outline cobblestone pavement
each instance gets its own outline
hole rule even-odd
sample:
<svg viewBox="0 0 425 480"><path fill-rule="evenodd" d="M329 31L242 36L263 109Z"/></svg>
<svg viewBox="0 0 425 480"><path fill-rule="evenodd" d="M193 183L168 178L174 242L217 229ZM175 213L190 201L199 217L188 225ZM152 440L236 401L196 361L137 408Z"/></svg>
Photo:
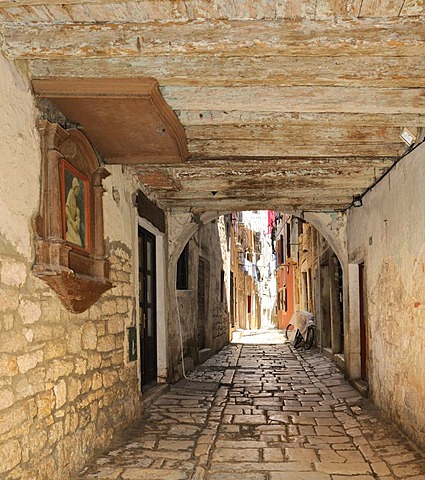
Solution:
<svg viewBox="0 0 425 480"><path fill-rule="evenodd" d="M289 344L271 345L238 344L228 346L201 366L186 379L176 384L147 409L139 427L131 429L123 440L107 452L93 460L81 473L77 480L146 480L372 480L393 480L398 479L425 480L425 458L393 424L383 419L377 410L345 381L340 371L329 361L315 351L294 350Z"/></svg>

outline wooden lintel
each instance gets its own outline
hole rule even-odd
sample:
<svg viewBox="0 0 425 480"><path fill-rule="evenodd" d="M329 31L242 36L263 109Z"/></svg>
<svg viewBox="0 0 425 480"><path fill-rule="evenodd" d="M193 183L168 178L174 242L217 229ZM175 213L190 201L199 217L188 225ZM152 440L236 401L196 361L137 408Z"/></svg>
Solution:
<svg viewBox="0 0 425 480"><path fill-rule="evenodd" d="M237 198L229 199L216 200L206 199L201 201L175 202L174 203L160 202L161 206L165 209L169 208L173 210L190 208L193 209L202 209L206 211L216 210L221 211L262 210L266 209L288 211L338 211L345 210L350 205L351 201L335 202L324 202L318 203L316 198L308 199L291 200L277 199L261 199L257 198L253 199Z"/></svg>

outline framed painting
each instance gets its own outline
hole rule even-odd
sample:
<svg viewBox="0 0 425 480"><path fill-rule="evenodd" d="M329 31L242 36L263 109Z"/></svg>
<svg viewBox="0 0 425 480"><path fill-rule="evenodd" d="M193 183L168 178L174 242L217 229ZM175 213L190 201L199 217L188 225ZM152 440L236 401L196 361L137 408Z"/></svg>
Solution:
<svg viewBox="0 0 425 480"><path fill-rule="evenodd" d="M69 163L63 159L62 163L61 182L62 214L62 226L63 238L74 247L89 252L90 250L90 239L91 235L90 228L90 180Z"/></svg>

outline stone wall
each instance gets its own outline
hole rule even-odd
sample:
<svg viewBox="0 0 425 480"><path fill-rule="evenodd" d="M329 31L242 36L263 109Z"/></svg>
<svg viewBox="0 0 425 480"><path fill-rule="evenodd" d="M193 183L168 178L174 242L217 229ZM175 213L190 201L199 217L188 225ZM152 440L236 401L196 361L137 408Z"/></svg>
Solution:
<svg viewBox="0 0 425 480"><path fill-rule="evenodd" d="M2 105L0 113L1 176L0 183L0 477L6 479L65 480L98 449L104 446L140 413L140 401L137 362L127 363L125 327L134 321L134 283L132 247L134 236L135 212L131 205L131 192L135 183L132 175L116 167L109 169L112 174L105 182L104 208L105 214L105 234L114 288L103 295L99 301L83 314L72 314L65 309L54 292L31 272L34 257L32 221L39 208L40 170L40 147L35 125L37 114L27 81L4 59L0 57L0 98Z"/></svg>
<svg viewBox="0 0 425 480"><path fill-rule="evenodd" d="M424 189L425 167L424 163L425 145L422 144L398 163L394 169L374 188L363 199L363 207L350 210L348 229L349 260L353 265L364 260L366 284L366 301L369 345L368 354L368 380L373 400L421 445L425 447L425 411L423 407L425 392L424 358L425 346L424 320L425 316L425 223L424 219L425 203ZM357 322L355 313L351 312L350 323Z"/></svg>

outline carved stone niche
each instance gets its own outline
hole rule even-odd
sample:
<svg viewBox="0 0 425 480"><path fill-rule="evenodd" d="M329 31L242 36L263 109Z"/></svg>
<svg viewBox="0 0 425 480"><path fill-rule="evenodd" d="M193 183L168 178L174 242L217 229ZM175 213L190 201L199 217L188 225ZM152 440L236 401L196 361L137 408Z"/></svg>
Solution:
<svg viewBox="0 0 425 480"><path fill-rule="evenodd" d="M42 187L40 213L35 220L35 230L36 260L33 269L34 274L44 280L58 295L65 307L72 312L81 313L95 303L103 293L112 287L109 277L109 263L105 256L102 198L104 191L101 181L111 174L100 164L94 151L86 137L77 129L65 130L57 124L42 120L38 126L42 141Z"/></svg>

